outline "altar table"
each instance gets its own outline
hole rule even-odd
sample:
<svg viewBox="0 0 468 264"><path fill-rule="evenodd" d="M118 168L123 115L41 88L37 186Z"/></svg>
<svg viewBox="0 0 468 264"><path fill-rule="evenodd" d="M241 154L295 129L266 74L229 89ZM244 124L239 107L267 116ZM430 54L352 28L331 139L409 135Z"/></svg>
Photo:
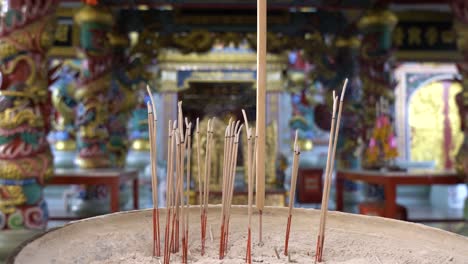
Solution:
<svg viewBox="0 0 468 264"><path fill-rule="evenodd" d="M119 210L119 192L120 184L128 181L132 181L133 197L133 206L135 210L139 208L138 170L120 169L56 169L54 172L54 177L46 182L46 185L105 185L109 186L110 192L110 207L111 213L118 212ZM56 220L60 218L50 217Z"/></svg>
<svg viewBox="0 0 468 264"><path fill-rule="evenodd" d="M384 187L385 197L385 217L396 219L397 214L396 193L396 185L431 185L435 184L448 185L452 185L464 183L464 182L455 171L416 170L392 172L375 171L367 170L341 170L337 172L336 183L336 195L337 211L343 211L343 205L344 180L361 181L370 184L382 185Z"/></svg>

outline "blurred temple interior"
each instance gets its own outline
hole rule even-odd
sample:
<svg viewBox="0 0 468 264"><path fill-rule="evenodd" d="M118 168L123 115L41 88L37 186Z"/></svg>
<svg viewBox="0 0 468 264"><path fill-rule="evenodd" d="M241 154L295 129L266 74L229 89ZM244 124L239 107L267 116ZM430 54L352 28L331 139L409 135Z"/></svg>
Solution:
<svg viewBox="0 0 468 264"><path fill-rule="evenodd" d="M122 211L153 208L147 85L153 94L157 115L157 135L154 144L157 157L158 205L165 208L169 121L178 119L178 102L182 101L182 114L192 123L191 134L195 134L195 122L199 118L200 146L192 139L192 153L189 204L198 205L200 200L198 171L211 170L209 204L222 203L224 131L230 119L243 121L243 109L252 127L256 125L257 55L257 14L255 1L235 0L150 0L146 1L134 0L0 0L0 263L15 251L16 247L33 236L75 220ZM427 225L468 237L468 111L468 0L334 0L269 0L267 18L265 168L265 206L288 206L293 158L293 140L297 130L300 156L294 206L319 209L322 201L332 113L332 91L340 94L345 77L349 79L345 97L328 206L330 210L390 218ZM247 205L247 135L241 132L235 168L233 205ZM195 158L197 151L205 158L209 121L213 127L210 161L198 163Z"/></svg>

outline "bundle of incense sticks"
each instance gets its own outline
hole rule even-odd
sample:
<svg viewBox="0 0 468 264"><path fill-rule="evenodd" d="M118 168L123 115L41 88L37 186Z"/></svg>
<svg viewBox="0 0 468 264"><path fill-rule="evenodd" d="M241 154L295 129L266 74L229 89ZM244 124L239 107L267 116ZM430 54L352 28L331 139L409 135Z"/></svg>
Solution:
<svg viewBox="0 0 468 264"><path fill-rule="evenodd" d="M211 173L211 154L213 135L213 127L214 121L211 119L208 120L207 129L207 136L205 152L205 167L203 179L201 178L200 165L200 150L199 127L198 119L197 118L196 130L197 152L198 173L199 183L200 208L201 228L201 241L202 243L201 254L203 257L205 249L206 234L207 218L208 210L209 188L210 179Z"/></svg>
<svg viewBox="0 0 468 264"><path fill-rule="evenodd" d="M325 172L325 178L323 194L322 199L319 232L317 239L315 262L322 262L324 240L325 242L325 231L326 221L331 183L334 166L334 162L336 151L336 146L338 139L339 130L340 126L343 103L345 93L348 80L349 79L345 79L340 99L339 105L338 116L336 121L336 113L337 107L338 97L335 96L335 91L333 91L333 109L331 126L330 130L330 134L326 167Z"/></svg>
<svg viewBox="0 0 468 264"><path fill-rule="evenodd" d="M296 130L295 135L294 146L293 144L294 154L292 167L291 178L290 190L289 205L289 212L286 231L285 244L284 255L288 257L288 247L290 231L292 215L292 211L294 204L294 202L296 187L298 173L299 161L300 151L297 140L298 140L298 130Z"/></svg>
<svg viewBox="0 0 468 264"><path fill-rule="evenodd" d="M224 258L227 248L229 232L230 214L234 189L234 184L237 160L239 137L242 127L239 121L235 122L235 123L230 120L225 132L225 141L223 171L222 196L221 225L220 237L219 256L220 260Z"/></svg>
<svg viewBox="0 0 468 264"><path fill-rule="evenodd" d="M175 135L174 134L176 123L169 120L168 132L168 136L167 163L166 186L166 211L167 209L166 218L165 236L164 243L164 264L168 264L170 260L170 247L171 245L169 241L170 240L171 226L171 219L173 208L173 191L174 193L173 186L173 155L175 139Z"/></svg>
<svg viewBox="0 0 468 264"><path fill-rule="evenodd" d="M167 210L164 245L164 264L170 263L170 255L179 251L180 242L179 237L180 225L182 228L182 263L188 263L188 253L189 209L190 177L191 141L191 130L192 124L185 118L185 133L184 133L182 109L182 103L179 101L179 108L178 121L169 120L168 135L166 189L166 206ZM184 183L186 187L184 190Z"/></svg>
<svg viewBox="0 0 468 264"><path fill-rule="evenodd" d="M155 104L149 86L147 88L148 94L150 98L150 102L147 103L148 111L148 125L149 131L150 149L151 171L152 187L153 209L153 256L160 256L160 241L159 216L158 195L157 160L157 152L155 147L156 143L157 135L157 118Z"/></svg>
<svg viewBox="0 0 468 264"><path fill-rule="evenodd" d="M247 240L246 261L248 263L252 263L252 259L251 226L252 214L253 192L253 187L254 181L253 183L254 176L253 178L255 160L254 159L256 150L252 146L253 140L254 142L252 130L248 125L248 121L247 116L244 109L242 111L246 128L247 140L247 164L248 186L248 236Z"/></svg>

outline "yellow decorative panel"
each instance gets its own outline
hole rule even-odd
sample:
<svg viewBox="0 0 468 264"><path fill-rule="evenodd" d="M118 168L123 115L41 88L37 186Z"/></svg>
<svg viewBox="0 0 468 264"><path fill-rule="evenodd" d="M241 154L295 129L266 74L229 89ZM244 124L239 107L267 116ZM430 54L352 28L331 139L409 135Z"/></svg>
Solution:
<svg viewBox="0 0 468 264"><path fill-rule="evenodd" d="M444 105L443 94L444 88L442 82L434 82L428 84L414 92L410 101L408 111L409 123L411 139L411 161L435 161L436 169L444 169ZM461 86L457 83L452 83L449 89L449 116L452 139L452 144L449 157L453 160L463 140L463 135L460 129L460 119L455 101L455 95L461 91Z"/></svg>

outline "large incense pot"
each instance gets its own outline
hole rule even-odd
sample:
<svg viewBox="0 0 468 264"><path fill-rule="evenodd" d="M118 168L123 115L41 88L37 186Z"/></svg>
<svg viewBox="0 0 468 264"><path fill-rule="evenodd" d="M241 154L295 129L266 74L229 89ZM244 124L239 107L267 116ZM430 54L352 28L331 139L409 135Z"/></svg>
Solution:
<svg viewBox="0 0 468 264"><path fill-rule="evenodd" d="M426 226L382 218L331 212L328 219L325 244L324 261L328 263L399 263L465 263L468 259L468 238ZM6 262L15 264L32 263L159 263L157 259L152 257L152 210L144 210L107 215L71 223L62 228L50 231L24 245ZM247 231L247 206L234 206L232 210L230 233L227 254L223 261L219 260L220 206L211 206L208 213L208 229L206 254L203 258L200 253L200 212L198 207L193 207L190 212L189 263L244 263ZM287 208L266 207L263 214L264 236L264 246L258 247L258 217L253 217L252 236L253 241L252 258L253 262L274 263L288 263L287 257L283 255ZM292 260L298 263L313 263L313 259L320 212L316 210L295 209L292 223L289 250ZM180 263L181 252L171 255L171 263ZM165 210L161 210L161 233L164 234L165 218ZM274 254L276 246L280 259ZM210 228L213 237L210 239Z"/></svg>

